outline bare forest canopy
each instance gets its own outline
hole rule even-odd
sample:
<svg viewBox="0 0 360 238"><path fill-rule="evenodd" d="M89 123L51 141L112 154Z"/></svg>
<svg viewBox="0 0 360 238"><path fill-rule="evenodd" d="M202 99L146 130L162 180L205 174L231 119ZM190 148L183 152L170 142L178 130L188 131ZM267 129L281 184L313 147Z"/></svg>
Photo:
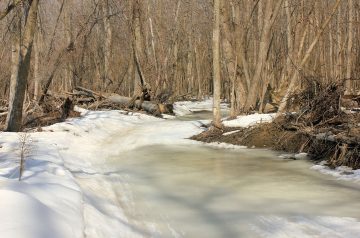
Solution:
<svg viewBox="0 0 360 238"><path fill-rule="evenodd" d="M7 129L17 128L23 112L33 102L42 104L48 95L73 95L79 87L103 94L114 93L131 98L147 92L149 99L164 102L170 99L175 100L182 96L201 98L213 94L214 84L220 90L221 98L231 102L232 116L253 110L263 111L284 110L284 106L291 94L301 89L304 82L313 77L324 83L346 79L359 79L360 45L360 2L353 0L216 0L127 0L122 1L112 0L2 0L0 4L0 27L2 46L0 53L0 88L1 108L8 110L8 121L15 117L13 127L7 123ZM358 80L345 80L347 94L356 94L359 87ZM212 83L217 74L212 65L219 65L220 84ZM218 44L214 43L216 26L219 30ZM218 8L218 25L215 20L216 14ZM213 47L219 47L218 52Z"/></svg>

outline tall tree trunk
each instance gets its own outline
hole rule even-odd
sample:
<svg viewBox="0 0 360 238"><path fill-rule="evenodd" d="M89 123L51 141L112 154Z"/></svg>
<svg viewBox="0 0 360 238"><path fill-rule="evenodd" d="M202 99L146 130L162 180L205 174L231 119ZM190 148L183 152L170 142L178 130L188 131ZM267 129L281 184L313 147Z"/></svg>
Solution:
<svg viewBox="0 0 360 238"><path fill-rule="evenodd" d="M73 26L73 16L71 12L72 2L72 0L67 0L67 11L64 11L65 31L66 44L70 47L73 43L74 45ZM76 87L76 83L74 77L74 75L73 56L69 56L65 66L65 76L64 81L66 89L63 89L67 91L69 90L71 91Z"/></svg>
<svg viewBox="0 0 360 238"><path fill-rule="evenodd" d="M142 72L141 62L140 62L143 56L143 37L141 31L141 18L140 20L141 14L141 5L140 0L134 0L133 4L132 2L133 18L132 26L133 28L133 42L134 62L135 68L134 89L134 97L137 97L142 95L143 88L145 85L145 81L144 76Z"/></svg>
<svg viewBox="0 0 360 238"><path fill-rule="evenodd" d="M348 79L346 82L346 91L351 92L352 90L351 85L351 81L349 80L352 76L352 60L353 40L353 35L354 27L353 29L354 13L354 7L353 0L348 0L349 6L348 5L349 11L349 15L348 34L348 40L347 55L347 59L346 78Z"/></svg>
<svg viewBox="0 0 360 238"><path fill-rule="evenodd" d="M198 88L197 93L197 99L200 100L201 100L203 95L202 88L202 81L203 81L201 73L201 67L199 47L200 39L199 42L195 47L195 52L194 50L195 58L196 73L197 85Z"/></svg>
<svg viewBox="0 0 360 238"><path fill-rule="evenodd" d="M34 46L34 93L33 98L36 102L39 98L40 94L41 75L40 77L40 51L41 47L40 38L40 32L37 32L36 35Z"/></svg>
<svg viewBox="0 0 360 238"><path fill-rule="evenodd" d="M293 38L292 34L291 7L289 0L285 0L285 10L287 22L287 55L286 64L282 80L281 79L281 83L284 83L283 80L287 80L289 77L291 67L291 63L294 59L293 58L293 52L294 54L293 47Z"/></svg>
<svg viewBox="0 0 360 238"><path fill-rule="evenodd" d="M19 44L14 43L12 64L12 70L10 91L9 100L9 109L6 121L6 131L10 131L15 132L21 130L22 122L23 104L25 95L27 79L29 74L30 66L30 61L34 37L34 34L36 30L37 22L37 13L39 0L32 0L26 19L23 38L19 41L20 47L15 46ZM16 53L16 49L20 50Z"/></svg>
<svg viewBox="0 0 360 238"><path fill-rule="evenodd" d="M112 82L112 80L110 76L110 70L111 52L112 32L110 21L110 10L109 1L107 0L103 0L102 6L103 14L103 21L105 34L104 51L104 74L103 78L105 87L104 88L106 89L108 85Z"/></svg>
<svg viewBox="0 0 360 238"><path fill-rule="evenodd" d="M231 90L229 91L231 100L230 116L235 117L237 113L237 102L242 100L244 97L244 93L237 95L235 91L235 87L240 87L242 92L247 87L238 79L237 70L237 66L238 66L236 53L237 51L237 46L235 38L236 34L235 33L235 26L229 24L235 24L230 20L235 18L235 8L231 13L227 7L226 2L222 2L221 11L221 28L223 34L221 44L222 54L224 59L228 77L230 80L230 86ZM233 2L230 2L232 8L233 6Z"/></svg>
<svg viewBox="0 0 360 238"><path fill-rule="evenodd" d="M221 95L221 74L220 69L221 71L220 64L220 4L221 0L214 0L214 14L213 37L212 41L213 61L213 115L213 126L220 128L222 127L221 118L221 111L220 107Z"/></svg>
<svg viewBox="0 0 360 238"><path fill-rule="evenodd" d="M186 93L191 93L193 85L192 85L194 77L193 74L193 58L192 45L193 45L192 41L191 36L189 36L188 45L187 55L186 62L186 81L188 85L186 89Z"/></svg>
<svg viewBox="0 0 360 238"><path fill-rule="evenodd" d="M341 7L339 12L338 10L337 21L337 49L338 47L337 56L337 73L336 77L339 78L343 78L344 60L343 62L344 50L344 46L345 46L344 42L343 31L343 27L342 22L343 22L342 18L343 16L341 12Z"/></svg>

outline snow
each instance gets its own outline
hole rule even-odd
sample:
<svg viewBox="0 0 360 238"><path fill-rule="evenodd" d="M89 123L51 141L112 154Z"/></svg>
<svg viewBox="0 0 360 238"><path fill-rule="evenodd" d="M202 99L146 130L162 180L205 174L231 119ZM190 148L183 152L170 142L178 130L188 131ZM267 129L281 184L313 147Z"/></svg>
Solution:
<svg viewBox="0 0 360 238"><path fill-rule="evenodd" d="M213 101L212 97L202 101L185 101L175 102L174 105L174 111L175 115L180 116L188 115L194 112L208 111L212 111L213 105ZM221 109L223 109L223 110L228 108L228 104L224 103L221 103Z"/></svg>
<svg viewBox="0 0 360 238"><path fill-rule="evenodd" d="M316 170L324 174L330 175L335 177L339 179L340 180L358 182L356 183L360 183L360 169L358 170L353 170L352 168L344 166L337 167L336 169L332 169L327 166L325 161L317 165L312 166L311 168L314 170Z"/></svg>
<svg viewBox="0 0 360 238"><path fill-rule="evenodd" d="M234 130L236 131L232 131L224 133L223 132L223 136L227 136L240 132L240 130Z"/></svg>
<svg viewBox="0 0 360 238"><path fill-rule="evenodd" d="M295 159L301 160L304 160L309 159L309 158L307 153L297 153L299 154L295 154L294 158L295 156Z"/></svg>
<svg viewBox="0 0 360 238"><path fill-rule="evenodd" d="M283 159L288 159L303 160L308 160L309 158L307 153L296 153L298 154L290 153L285 153L287 154L282 154L278 156Z"/></svg>
<svg viewBox="0 0 360 238"><path fill-rule="evenodd" d="M170 119L164 127L158 126L165 120L138 113L129 113L122 111L101 111L93 112L78 108L83 117L70 120L44 128L42 132L30 133L30 138L28 142L29 151L26 156L25 170L22 181L18 183L19 152L20 134L12 133L1 133L0 142L0 195L1 199L0 208L0 238L15 238L84 237L90 238L119 237L113 234L121 234L125 237L143 237L129 225L128 219L121 208L117 197L112 188L113 180L119 179L116 174L106 174L98 164L102 164L107 158L127 150L132 150L138 147L155 144L191 143L187 138L202 131L200 122L181 122ZM110 143L114 135L124 137L121 143ZM176 134L172 129L177 127ZM136 129L142 124L141 130ZM150 136L143 136L144 132Z"/></svg>
<svg viewBox="0 0 360 238"><path fill-rule="evenodd" d="M229 149L234 150L243 149L247 149L247 147L246 146L242 146L236 145L225 143L215 142L211 142L213 143L203 143L203 145L215 148L222 149Z"/></svg>
<svg viewBox="0 0 360 238"><path fill-rule="evenodd" d="M27 155L26 168L21 182L18 182L18 159L16 137L14 134L6 133L2 133L1 138L3 149L0 162L0 195L1 199L0 208L0 237L35 237L39 238L52 237L82 237L83 230L82 207L82 195L78 185L69 172L64 167L56 149L52 144L47 143L40 138L39 132L33 136L34 143L31 154ZM73 229L77 227L80 229Z"/></svg>
<svg viewBox="0 0 360 238"><path fill-rule="evenodd" d="M248 127L261 123L271 122L274 118L276 114L250 114L252 115L239 116L235 119L233 120L223 121L223 124L227 127L244 127L244 128Z"/></svg>
<svg viewBox="0 0 360 238"><path fill-rule="evenodd" d="M119 199L123 194L116 194L113 185L122 181L116 171L104 171L102 166L107 158L143 146L162 144L194 144L201 143L185 139L203 131L201 127L203 122L189 121L165 120L138 113L130 113L123 111L89 111L79 108L75 108L83 114L81 118L70 119L65 122L43 128L43 132L31 132L28 144L29 151L26 155L25 171L21 182L18 181L19 154L20 133L0 133L0 140L0 238L7 238L61 238L68 237L75 238L140 237L144 237L143 232L132 226L122 207L127 205L121 202L126 199L131 202L130 198ZM211 109L212 101L210 99L202 103L182 102L175 105L177 115ZM272 115L251 115L238 118L232 121L225 121L227 126L240 126L245 127L261 122L272 120ZM340 220L331 220L325 224L333 224L348 228L343 234L347 237L356 237L355 233L356 221L351 219L331 218ZM220 143L213 143L208 145L217 148L240 149L246 148ZM286 228L283 233L287 234L295 224L287 221L278 221L279 227L282 223ZM356 177L360 180L360 171L354 171L353 175L346 175L350 179ZM272 229L267 229L270 233L263 233L267 237L287 237L270 235ZM321 219L316 229L323 229L326 236L326 231L323 227ZM115 143L111 142L115 136L123 139ZM326 169L319 166L315 168L322 171ZM145 222L145 226L153 226ZM118 186L127 186L125 183Z"/></svg>
<svg viewBox="0 0 360 238"><path fill-rule="evenodd" d="M188 115L194 112L211 111L213 106L213 98L208 99L203 101L183 101L174 103L174 111L175 115L180 116ZM271 122L274 118L276 114L255 114L239 116L236 119L230 120L223 119L224 126L229 127L249 127L261 123ZM222 110L228 110L228 104L222 102L221 107ZM207 124L211 121L206 121ZM226 134L229 135L231 134Z"/></svg>
<svg viewBox="0 0 360 238"><path fill-rule="evenodd" d="M350 218L341 218L325 216L319 217L312 217L292 216L291 219L277 216L259 216L260 223L256 225L252 225L252 229L262 237L271 238L286 238L290 237L294 238L315 237L339 238L346 237L358 237L360 230L359 223L356 219Z"/></svg>

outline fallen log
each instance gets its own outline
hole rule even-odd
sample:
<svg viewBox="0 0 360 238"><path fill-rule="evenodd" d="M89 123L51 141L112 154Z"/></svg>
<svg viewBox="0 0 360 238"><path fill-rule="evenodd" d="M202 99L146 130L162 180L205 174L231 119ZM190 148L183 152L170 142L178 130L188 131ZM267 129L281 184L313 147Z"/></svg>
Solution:
<svg viewBox="0 0 360 238"><path fill-rule="evenodd" d="M120 109L130 108L134 108L146 111L146 112L155 116L161 117L161 114L165 113L169 114L173 114L173 105L160 103L156 101L137 100L133 101L134 99L129 97L125 97L117 94L105 94L99 93L89 89L83 87L77 86L73 92L66 92L66 94L71 95L74 99L76 103L84 104L91 104L87 106L89 109L110 108Z"/></svg>
<svg viewBox="0 0 360 238"><path fill-rule="evenodd" d="M66 92L67 95L70 95L76 97L83 97L81 96L95 98L95 96L91 93L84 91L73 90L73 92Z"/></svg>
<svg viewBox="0 0 360 238"><path fill-rule="evenodd" d="M98 96L100 98L106 98L105 96L101 94L96 92L89 89L84 88L79 86L75 87L76 90L81 91L82 91L88 94L88 96L94 96L92 97Z"/></svg>
<svg viewBox="0 0 360 238"><path fill-rule="evenodd" d="M161 116L161 113L166 113L161 111L158 103L155 102L147 101L136 100L134 106L138 109L142 109L151 114L157 116ZM126 97L115 94L113 94L108 97L107 96L107 100L111 102L119 105L123 107L129 107L127 106L131 103L131 99L130 97Z"/></svg>
<svg viewBox="0 0 360 238"><path fill-rule="evenodd" d="M94 103L95 101L95 99L91 97L87 98L82 98L76 99L76 102L80 104L85 104Z"/></svg>

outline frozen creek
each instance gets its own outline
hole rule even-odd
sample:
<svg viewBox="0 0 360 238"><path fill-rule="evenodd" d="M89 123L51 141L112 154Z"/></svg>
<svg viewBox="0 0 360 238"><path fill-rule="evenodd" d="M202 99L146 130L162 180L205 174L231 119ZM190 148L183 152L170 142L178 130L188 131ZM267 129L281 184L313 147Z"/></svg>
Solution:
<svg viewBox="0 0 360 238"><path fill-rule="evenodd" d="M83 116L44 128L42 132L31 133L30 152L27 156L22 182L18 182L19 140L20 133L0 133L0 238L132 238L155 237L159 238L184 237L194 238L203 237L215 238L292 237L360 238L360 169L352 174L348 171L336 170L334 174L352 180L347 181L315 171L311 163L303 160L293 161L281 159L278 153L266 150L257 150L223 144L210 145L186 139L204 130L200 127L209 120L212 102L208 100L203 102L179 102L176 109L178 117L165 120L137 113L129 113L122 111L90 111L79 109ZM231 122L245 126L261 121L271 120L271 115L252 115L240 117ZM334 173L318 165L317 170L327 173Z"/></svg>
<svg viewBox="0 0 360 238"><path fill-rule="evenodd" d="M309 169L311 164L305 161L290 161L279 158L277 153L265 150L243 149L245 148L226 149L183 140L172 140L170 134L177 134L192 123L187 116L183 122L176 119L136 125L110 137L103 145L116 147L125 143L129 148L106 159L105 163L97 165L102 168L104 185L94 186L93 176L79 175L78 179L85 190L90 191L89 197L99 196L112 190L114 203L121 207L127 220L123 222L132 232L123 235L117 234L112 237L206 237L210 238L239 237L360 237L360 186L356 183L340 181L333 177ZM146 141L151 141L154 137L154 145L147 145ZM166 136L159 141L159 134ZM94 214L89 210L89 217ZM203 112L200 119L204 119ZM107 212L111 215L111 208ZM143 145L134 147L134 144Z"/></svg>

